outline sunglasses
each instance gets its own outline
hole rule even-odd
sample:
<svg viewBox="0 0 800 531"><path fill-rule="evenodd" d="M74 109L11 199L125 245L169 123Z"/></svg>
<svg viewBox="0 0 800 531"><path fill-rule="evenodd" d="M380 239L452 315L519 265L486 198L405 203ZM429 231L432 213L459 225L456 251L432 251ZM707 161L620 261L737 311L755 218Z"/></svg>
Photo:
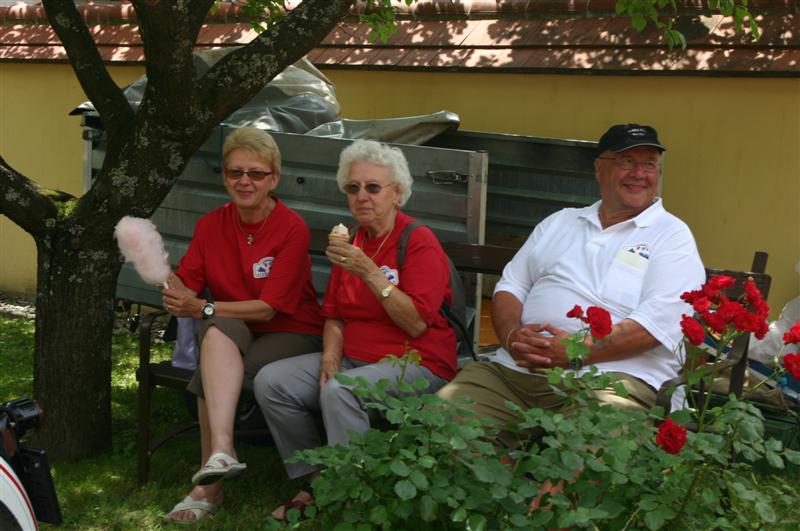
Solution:
<svg viewBox="0 0 800 531"><path fill-rule="evenodd" d="M237 180L246 175L253 181L260 181L273 174L273 171L255 170L228 169L224 169L224 175L231 180Z"/></svg>
<svg viewBox="0 0 800 531"><path fill-rule="evenodd" d="M386 185L381 185L377 183L367 183L362 186L368 194L373 195L377 194L383 189L393 185L395 183L391 183ZM343 187L344 192L350 195L354 195L358 193L361 189L362 185L355 183L346 183Z"/></svg>

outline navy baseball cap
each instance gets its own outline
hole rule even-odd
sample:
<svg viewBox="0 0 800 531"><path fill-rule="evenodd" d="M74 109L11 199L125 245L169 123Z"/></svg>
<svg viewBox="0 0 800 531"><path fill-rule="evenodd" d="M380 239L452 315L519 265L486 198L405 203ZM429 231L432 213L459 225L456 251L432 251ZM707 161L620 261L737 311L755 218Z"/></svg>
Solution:
<svg viewBox="0 0 800 531"><path fill-rule="evenodd" d="M638 146L651 146L656 148L663 153L666 149L659 141L656 130L650 126L631 123L614 125L607 130L600 139L598 145L598 154L602 153L606 151L618 152Z"/></svg>

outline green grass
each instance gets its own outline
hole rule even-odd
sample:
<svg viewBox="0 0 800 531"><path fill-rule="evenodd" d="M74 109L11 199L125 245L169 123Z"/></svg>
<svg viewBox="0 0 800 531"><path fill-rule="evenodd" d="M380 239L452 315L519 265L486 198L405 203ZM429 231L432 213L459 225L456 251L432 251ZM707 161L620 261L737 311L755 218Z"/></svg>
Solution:
<svg viewBox="0 0 800 531"><path fill-rule="evenodd" d="M112 404L113 424L112 451L94 458L73 462L50 463L65 523L59 528L43 524L41 529L95 530L179 529L186 526L162 523L161 517L191 490L190 478L199 466L200 454L198 433L194 431L170 441L156 452L151 462L150 481L141 489L136 482L136 391L135 371L138 361L136 338L125 335L115 335L113 345ZM225 505L216 516L197 525L196 529L260 529L273 508L296 492L299 483L287 481L280 458L271 446L243 444L237 445L240 458L248 464L248 470L242 477L227 484ZM26 319L11 318L0 314L0 401L32 395L33 322ZM153 395L152 437L191 420L180 393L169 389L157 389ZM157 356L169 357L168 349L162 347Z"/></svg>

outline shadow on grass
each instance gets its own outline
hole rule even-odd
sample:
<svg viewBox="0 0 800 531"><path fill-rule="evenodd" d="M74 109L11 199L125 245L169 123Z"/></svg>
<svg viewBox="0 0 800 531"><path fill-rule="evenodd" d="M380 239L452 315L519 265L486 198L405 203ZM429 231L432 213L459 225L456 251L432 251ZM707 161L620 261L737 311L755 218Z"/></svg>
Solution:
<svg viewBox="0 0 800 531"><path fill-rule="evenodd" d="M51 467L64 519L62 527L41 524L41 529L109 530L177 529L186 527L162 522L162 516L187 495L191 488L190 478L199 466L200 456L199 434L195 431L171 440L156 452L151 461L150 481L141 488L136 483L136 422L137 386L135 371L138 365L137 338L126 335L116 335L113 340L112 359L112 451L95 457L74 462L55 462ZM248 464L247 473L226 485L226 501L216 516L193 527L199 529L261 529L270 512L282 501L293 496L300 483L287 481L280 458L271 446L241 443L237 447L241 459ZM34 325L31 320L0 315L0 401L32 395ZM151 434L161 434L192 419L179 392L167 388L154 391ZM162 346L156 353L156 359L169 359L170 349ZM314 524L308 524L302 529L315 529Z"/></svg>

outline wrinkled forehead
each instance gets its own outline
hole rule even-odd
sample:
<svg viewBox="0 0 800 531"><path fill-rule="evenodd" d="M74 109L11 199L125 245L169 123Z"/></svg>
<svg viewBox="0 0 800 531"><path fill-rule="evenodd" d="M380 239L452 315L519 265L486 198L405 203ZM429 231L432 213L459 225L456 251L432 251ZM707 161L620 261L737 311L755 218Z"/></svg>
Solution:
<svg viewBox="0 0 800 531"><path fill-rule="evenodd" d="M394 177L390 167L363 161L358 161L351 164L347 180L349 182L374 182L382 184L388 184L394 182Z"/></svg>

